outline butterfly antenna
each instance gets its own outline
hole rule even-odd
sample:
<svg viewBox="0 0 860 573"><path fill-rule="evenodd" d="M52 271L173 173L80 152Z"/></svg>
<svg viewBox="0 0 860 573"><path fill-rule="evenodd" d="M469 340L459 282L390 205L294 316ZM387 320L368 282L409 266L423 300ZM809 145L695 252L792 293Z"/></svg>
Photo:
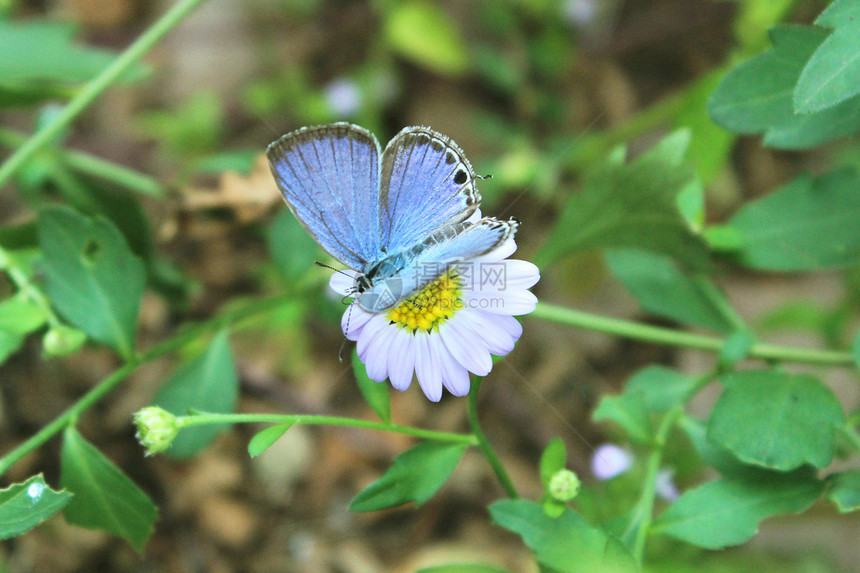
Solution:
<svg viewBox="0 0 860 573"><path fill-rule="evenodd" d="M314 263L318 266L331 270L335 272L343 274L348 277L353 278L350 274L346 273L344 270L338 269L324 263L322 263L318 261L314 261Z"/></svg>
<svg viewBox="0 0 860 573"><path fill-rule="evenodd" d="M344 361L343 360L343 352L347 342L348 338L349 328L351 317L352 308L354 303L349 306L347 317L346 326L344 333L344 340L340 348L338 357L340 362Z"/></svg>
<svg viewBox="0 0 860 573"><path fill-rule="evenodd" d="M492 174L480 175L478 175L476 173L476 177L482 180L486 180L494 178Z"/></svg>

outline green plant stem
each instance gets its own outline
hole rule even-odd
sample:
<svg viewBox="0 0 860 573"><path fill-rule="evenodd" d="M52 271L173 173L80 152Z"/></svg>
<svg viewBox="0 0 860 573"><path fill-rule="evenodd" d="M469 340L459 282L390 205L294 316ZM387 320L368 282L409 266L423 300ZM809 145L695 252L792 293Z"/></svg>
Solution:
<svg viewBox="0 0 860 573"><path fill-rule="evenodd" d="M850 420L845 425L837 428L856 451L860 453L860 434L854 427Z"/></svg>
<svg viewBox="0 0 860 573"><path fill-rule="evenodd" d="M62 324L44 293L30 281L25 271L20 267L13 254L0 246L0 268L6 272L19 291L23 293L27 298L39 307L50 327L55 328Z"/></svg>
<svg viewBox="0 0 860 573"><path fill-rule="evenodd" d="M529 316L562 324L599 331L624 337L648 342L699 349L718 353L725 345L725 339L717 337L686 332L619 319L601 316L545 303L538 303L536 310ZM749 356L753 358L833 366L854 367L853 356L848 352L812 349L757 343L750 350Z"/></svg>
<svg viewBox="0 0 860 573"><path fill-rule="evenodd" d="M185 329L126 363L103 379L99 383L50 423L13 450L0 458L0 475L4 474L13 464L60 432L117 386L140 365L170 354L199 336L256 315L266 313L292 300L295 294L289 294L257 301L224 313L207 321Z"/></svg>
<svg viewBox="0 0 860 573"><path fill-rule="evenodd" d="M23 143L0 167L0 189L16 171L38 151L62 131L138 60L191 12L205 0L181 0L175 4L158 20L154 23L131 45L100 73L85 85L66 105L53 121L46 125Z"/></svg>
<svg viewBox="0 0 860 573"><path fill-rule="evenodd" d="M201 412L196 412L192 415L177 417L180 428L210 424L225 423L233 424L238 423L256 423L321 425L344 426L386 431L409 435L418 438L475 445L479 442L474 435L428 430L407 426L343 417L299 414L295 415L265 414L224 414Z"/></svg>
<svg viewBox="0 0 860 573"><path fill-rule="evenodd" d="M655 435L654 446L648 458L644 480L644 487L639 499L633 511L630 527L637 526L632 551L638 564L642 564L646 539L653 515L653 508L656 491L657 479L664 449L668 434L683 412L683 405L676 405L665 414Z"/></svg>
<svg viewBox="0 0 860 573"><path fill-rule="evenodd" d="M476 376L473 380L468 397L468 414L471 428L478 445L487 459L489 463L507 494L512 499L518 499L519 495L513 483L486 437L480 425L477 409L477 398L482 378Z"/></svg>
<svg viewBox="0 0 860 573"><path fill-rule="evenodd" d="M87 153L63 149L60 154L60 161L67 166L77 172L92 176L142 194L157 197L162 197L166 195L164 187L154 178L134 170ZM27 140L27 135L7 128L0 128L0 145L17 148L23 145Z"/></svg>

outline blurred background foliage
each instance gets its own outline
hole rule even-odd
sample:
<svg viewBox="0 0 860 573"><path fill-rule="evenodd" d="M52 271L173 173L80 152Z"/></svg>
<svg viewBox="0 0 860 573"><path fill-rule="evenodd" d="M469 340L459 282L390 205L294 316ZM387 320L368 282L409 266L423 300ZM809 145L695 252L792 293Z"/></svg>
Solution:
<svg viewBox="0 0 860 573"><path fill-rule="evenodd" d="M299 126L345 120L367 127L384 143L405 125L427 125L454 138L481 175L484 213L520 219L519 257L545 257L539 298L616 316L643 317L633 298L610 273L634 272L637 264L673 273L671 260L614 254L552 252L552 243L588 221L565 220L567 204L621 143L635 157L678 128L689 130L689 158L707 201L699 226L727 221L740 205L806 173L822 173L834 165L860 166L860 147L854 138L807 151L762 147L760 137L740 137L713 123L707 101L731 66L772 46L766 31L780 22L812 22L827 3L813 0L512 0L500 2L209 0L67 130L26 164L0 196L0 244L20 255L20 266L35 274L36 209L59 201L111 220L145 263L148 286L140 312L139 346L151 346L183 324L245 299L287 290L296 301L245 323L233 338L243 411L367 414L347 364L338 361L340 304L323 288L328 275L312 264L327 258L285 210L261 154L271 140ZM165 360L147 364L78 427L155 499L162 513L142 558L104 533L73 528L57 518L0 548L0 571L408 571L453 559L492 562L513 571L535 571L526 548L488 522L485 505L497 495L478 456L466 456L448 486L420 511L404 508L373 514L347 514L348 499L377 476L408 443L402 436L294 428L265 455L249 461L244 449L252 430L237 428L192 461L155 459L142 463L129 421L130 412L149 403L176 363ZM525 496L541 495L536 463L549 438L563 436L572 466L590 485L579 501L582 512L599 521L611 520L632 503L644 468L636 466L618 479L597 483L588 471L593 445L622 436L587 421L601 394L616 391L633 372L652 361L699 371L706 357L525 320L527 331L517 350L485 386L482 406L487 430ZM138 0L5 1L0 3L0 138L4 154L16 147L171 4ZM113 354L91 346L76 354L83 339L38 317L2 338L1 443L4 452L42 426L119 363ZM717 277L737 309L767 340L845 347L860 306L860 272L856 267L808 275L756 274L721 266ZM860 566L858 519L821 506L792 521L770 520L750 545L715 554L663 539L649 550L653 571L851 571ZM455 400L429 405L415 388L392 397L395 422L454 430L464 424L464 406ZM38 469L54 484L59 470L56 452L45 447L10 470L8 478L21 480ZM670 449L679 487L700 481L704 466L683 442ZM656 302L649 320L668 325L674 316L665 296ZM697 325L722 333L730 328L705 308ZM848 400L857 389L834 372L827 380ZM692 406L706 412L716 396L709 394ZM183 349L181 356L197 355L204 340ZM0 282L4 296L15 288Z"/></svg>

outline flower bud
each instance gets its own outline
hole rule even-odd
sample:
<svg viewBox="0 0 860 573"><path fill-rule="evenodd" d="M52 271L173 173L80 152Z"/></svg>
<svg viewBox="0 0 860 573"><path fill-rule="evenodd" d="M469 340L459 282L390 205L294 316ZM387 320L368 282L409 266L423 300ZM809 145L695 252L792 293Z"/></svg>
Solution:
<svg viewBox="0 0 860 573"><path fill-rule="evenodd" d="M87 338L85 333L77 329L64 325L58 325L49 329L42 339L43 347L46 355L51 356L65 356L76 352L83 345Z"/></svg>
<svg viewBox="0 0 860 573"><path fill-rule="evenodd" d="M575 473L567 469L561 469L552 476L549 483L548 492L553 500L560 502L567 502L575 498L579 491L581 483L579 479Z"/></svg>
<svg viewBox="0 0 860 573"><path fill-rule="evenodd" d="M169 448L179 431L179 427L176 416L159 407L150 406L142 409L134 415L134 422L137 427L136 439L146 448L146 456L162 452Z"/></svg>

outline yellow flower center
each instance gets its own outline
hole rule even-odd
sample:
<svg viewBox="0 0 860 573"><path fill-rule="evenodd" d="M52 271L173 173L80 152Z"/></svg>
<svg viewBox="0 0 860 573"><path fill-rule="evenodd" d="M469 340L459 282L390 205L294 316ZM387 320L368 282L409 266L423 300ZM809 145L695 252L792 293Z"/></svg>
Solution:
<svg viewBox="0 0 860 573"><path fill-rule="evenodd" d="M428 331L435 330L458 310L463 308L462 293L460 289L461 281L455 270L451 269L430 283L422 290L404 301L387 313L387 318L399 327L415 331L419 329Z"/></svg>

